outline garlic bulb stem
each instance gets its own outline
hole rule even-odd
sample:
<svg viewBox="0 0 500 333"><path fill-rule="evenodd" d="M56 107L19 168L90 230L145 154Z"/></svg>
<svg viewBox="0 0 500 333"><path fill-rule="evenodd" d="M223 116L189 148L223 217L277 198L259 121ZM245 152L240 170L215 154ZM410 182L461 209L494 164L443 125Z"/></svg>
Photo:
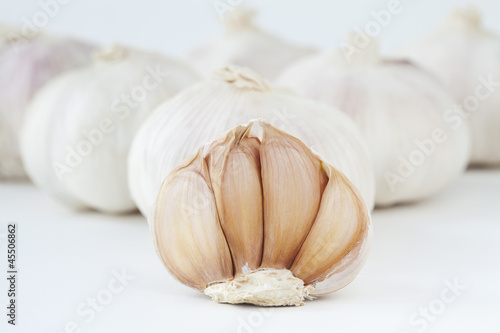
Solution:
<svg viewBox="0 0 500 333"><path fill-rule="evenodd" d="M256 15L256 11L249 9L233 9L225 14L223 18L224 27L227 32L234 32L240 30L253 29L257 29L254 24L254 20Z"/></svg>
<svg viewBox="0 0 500 333"><path fill-rule="evenodd" d="M96 61L109 62L125 59L129 53L127 48L121 45L117 44L114 44L109 47L100 50L95 52L94 54L94 58Z"/></svg>
<svg viewBox="0 0 500 333"><path fill-rule="evenodd" d="M471 30L475 30L481 28L481 15L479 11L476 7L472 6L472 7L457 9L452 12L443 23L443 28L459 28Z"/></svg>
<svg viewBox="0 0 500 333"><path fill-rule="evenodd" d="M223 68L214 71L214 74L227 82L232 84L238 88L245 88L253 90L262 92L271 90L267 81L262 78L252 71L247 68L239 68L230 65Z"/></svg>
<svg viewBox="0 0 500 333"><path fill-rule="evenodd" d="M379 44L377 39L372 38L368 41L366 45L358 45L360 44L358 40L359 36L357 32L352 31L347 34L346 40L348 44L353 46L356 48L356 52L351 55L348 60L348 63L353 66L367 66L376 64L380 61L379 48Z"/></svg>
<svg viewBox="0 0 500 333"><path fill-rule="evenodd" d="M314 299L310 294L315 288L311 286L304 286L304 282L300 279L295 277L288 269L259 269L247 273L226 282L216 283L209 286L203 292L209 296L216 302L221 303L240 304L244 303L262 306L299 306L304 305L304 299Z"/></svg>

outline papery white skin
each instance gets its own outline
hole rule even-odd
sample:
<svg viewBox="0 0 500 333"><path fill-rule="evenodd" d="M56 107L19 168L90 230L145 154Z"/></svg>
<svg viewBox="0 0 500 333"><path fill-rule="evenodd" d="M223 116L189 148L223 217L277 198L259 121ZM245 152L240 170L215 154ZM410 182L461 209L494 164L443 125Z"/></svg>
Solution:
<svg viewBox="0 0 500 333"><path fill-rule="evenodd" d="M469 128L465 125L454 130L443 118L446 111L451 108L454 102L449 93L431 76L405 61L385 61L379 57L377 41L373 40L370 45L348 59L340 49L324 52L301 60L287 69L279 79L278 83L287 84L303 95L336 107L345 112L358 124L369 146L376 177L376 205L385 206L398 203L416 201L426 198L439 190L462 173L465 168L469 157L470 143ZM432 134L435 129L442 129L448 137L443 143L435 144L436 148L429 156L425 155L423 163L414 167L414 171L395 182L388 180L388 172L399 176L398 169L402 163L400 158L408 160L411 153L418 150L415 140L421 141L432 138Z"/></svg>
<svg viewBox="0 0 500 333"><path fill-rule="evenodd" d="M198 75L183 64L163 56L130 49L120 46L115 46L109 50L101 52L93 64L60 76L42 89L31 104L22 136L22 153L27 172L36 185L65 202L78 208L87 207L106 212L119 213L134 210L135 206L128 191L126 161L132 139L139 126L155 107L187 86L198 80ZM67 162L68 152L70 148L78 152L78 145L82 140L89 141L83 131L93 132L94 143L90 153L73 166ZM146 91L144 99L132 100L132 107L128 107L122 95L130 95L135 87L145 87L145 81L150 87L156 80L150 75L150 71L169 73L158 81L156 87ZM105 119L111 119L112 129L109 133L102 133L100 123ZM94 129L99 129L103 135L102 141ZM70 172L59 166L70 166Z"/></svg>
<svg viewBox="0 0 500 333"><path fill-rule="evenodd" d="M275 36L269 34L261 30L252 23L255 14L252 10L239 9L234 9L224 13L223 20L224 26L226 31L224 35L212 41L208 44L194 51L188 55L187 60L201 73L209 76L213 70L231 64L248 67L254 70L266 78L273 79L289 64L302 57L313 53L312 49L305 47L293 45Z"/></svg>
<svg viewBox="0 0 500 333"><path fill-rule="evenodd" d="M15 36L19 37L14 31L0 26L0 87L0 179L18 179L26 177L20 156L19 139L19 134L28 104L36 92L48 81L67 70L79 67L90 63L92 47L84 43L64 38L59 38L43 35L35 36L29 39L14 39Z"/></svg>
<svg viewBox="0 0 500 333"><path fill-rule="evenodd" d="M257 118L263 118L275 126L283 129L301 140L324 158L328 162L340 170L355 184L362 194L369 208L373 208L374 196L374 176L367 148L356 125L343 113L326 105L303 98L282 89L272 89L255 73L249 69L232 66L219 71L218 74L184 91L171 100L161 105L144 123L134 140L129 157L129 183L132 196L142 213L146 215L155 201L159 187L166 176L183 160L192 154L203 144L214 141L219 135L238 125ZM228 83L235 77L237 81Z"/></svg>
<svg viewBox="0 0 500 333"><path fill-rule="evenodd" d="M462 105L467 97L476 95L477 87L482 83L477 79L481 77L486 80L492 79L496 84L491 95L480 100L478 108L472 112L468 118L471 128L472 142L471 163L479 165L500 165L500 35L486 30L481 26L480 14L473 8L454 11L433 33L425 38L409 45L401 50L400 54L408 57L438 77L455 97L458 103ZM482 94L489 91L484 86L481 90Z"/></svg>

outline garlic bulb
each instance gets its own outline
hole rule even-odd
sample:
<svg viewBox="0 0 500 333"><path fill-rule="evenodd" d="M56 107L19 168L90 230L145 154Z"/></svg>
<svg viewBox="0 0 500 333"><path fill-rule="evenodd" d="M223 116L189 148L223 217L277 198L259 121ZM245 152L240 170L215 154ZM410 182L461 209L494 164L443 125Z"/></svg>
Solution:
<svg viewBox="0 0 500 333"><path fill-rule="evenodd" d="M384 206L405 202L421 200L436 192L462 173L469 157L469 134L467 125L455 129L445 119L446 112L453 106L453 99L441 85L424 72L404 61L389 61L381 59L378 53L377 41L373 40L367 47L361 48L347 60L340 49L315 55L298 62L285 71L278 81L289 85L305 96L327 103L344 111L358 124L368 143L375 169L376 185L375 201L377 205ZM355 45L356 35L349 35L351 45Z"/></svg>
<svg viewBox="0 0 500 333"><path fill-rule="evenodd" d="M373 207L374 181L372 168L366 146L355 124L341 112L325 105L297 96L281 89L272 89L267 82L250 69L231 66L216 71L213 76L185 90L169 101L161 105L143 124L135 137L129 156L129 183L132 196L142 213L146 215L153 204L163 180L180 162L192 154L203 144L215 140L218 136L233 127L253 119L263 118L278 127L283 128L306 143L347 176L361 191L369 207Z"/></svg>
<svg viewBox="0 0 500 333"><path fill-rule="evenodd" d="M500 35L485 30L481 25L480 14L473 8L454 11L435 32L426 38L406 47L400 52L437 76L446 86L454 96L459 105L447 114L447 118L457 126L461 126L462 122L466 121L470 123L472 140L471 163L479 165L500 165Z"/></svg>
<svg viewBox="0 0 500 333"><path fill-rule="evenodd" d="M273 80L287 65L301 57L312 53L312 49L292 45L274 36L268 34L262 31L254 25L253 20L256 12L246 9L234 9L225 13L223 20L226 31L225 35L213 41L209 44L191 53L188 57L188 61L201 73L208 75L215 69L231 64L248 67L254 70L265 77Z"/></svg>
<svg viewBox="0 0 500 333"><path fill-rule="evenodd" d="M83 68L69 72L52 81L37 94L29 108L29 112L22 135L22 153L27 172L36 185L68 204L78 208L88 207L105 212L118 213L134 210L135 206L128 191L126 161L132 139L140 124L156 106L198 79L198 76L183 64L160 55L137 51L121 46L114 46L96 54L94 63Z"/></svg>
<svg viewBox="0 0 500 333"><path fill-rule="evenodd" d="M204 147L180 164L164 181L159 191L154 210L150 217L150 224L156 250L164 265L179 281L208 295L215 301L223 303L248 303L265 306L302 305L305 299L335 291L350 283L362 267L367 251L370 232L370 219L368 210L359 192L342 173L316 155L300 140L262 121L262 141L250 132L253 123L232 129L223 137L211 143L204 154Z"/></svg>
<svg viewBox="0 0 500 333"><path fill-rule="evenodd" d="M90 53L93 48L86 44L69 39L53 37L41 34L30 39L20 39L15 30L0 26L0 179L17 179L26 177L20 156L19 139L18 134L21 128L25 114L25 109L37 90L47 82L64 71L85 65L91 61Z"/></svg>

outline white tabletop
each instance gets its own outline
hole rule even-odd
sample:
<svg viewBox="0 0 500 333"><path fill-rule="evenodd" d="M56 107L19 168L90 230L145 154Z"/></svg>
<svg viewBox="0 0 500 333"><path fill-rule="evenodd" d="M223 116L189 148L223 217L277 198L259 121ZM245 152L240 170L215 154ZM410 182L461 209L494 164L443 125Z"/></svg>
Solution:
<svg viewBox="0 0 500 333"><path fill-rule="evenodd" d="M470 171L442 193L420 204L376 211L373 215L375 234L373 248L366 266L353 283L337 293L308 302L302 307L265 309L252 306L221 305L173 280L157 258L151 244L147 223L141 216L107 216L92 212L73 212L61 206L28 184L0 184L0 268L6 273L6 228L8 221L17 223L19 256L17 326L8 328L8 332L227 332L443 332L500 331L500 291L500 170ZM2 278L0 285L0 304L5 305L7 285ZM1 332L6 326L5 306L2 306Z"/></svg>

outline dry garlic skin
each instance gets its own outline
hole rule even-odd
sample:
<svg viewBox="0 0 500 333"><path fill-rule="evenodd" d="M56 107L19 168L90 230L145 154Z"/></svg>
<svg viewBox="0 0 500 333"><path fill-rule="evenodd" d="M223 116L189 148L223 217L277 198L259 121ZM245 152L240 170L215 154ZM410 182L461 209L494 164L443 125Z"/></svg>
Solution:
<svg viewBox="0 0 500 333"><path fill-rule="evenodd" d="M288 65L294 61L313 52L311 48L293 45L258 28L254 23L255 12L251 10L241 9L233 9L225 12L222 18L225 30L225 34L206 45L192 52L188 57L188 61L201 73L207 75L211 75L212 71L228 64L233 64L248 67L256 71L267 78L274 79Z"/></svg>
<svg viewBox="0 0 500 333"><path fill-rule="evenodd" d="M327 161L343 172L361 191L369 207L373 207L374 187L374 177L367 147L356 125L343 113L326 105L272 87L256 73L248 69L234 66L229 66L217 71L209 78L183 91L157 108L141 127L134 140L129 157L129 184L134 200L143 214L148 213L156 198L160 185L167 175L181 162L205 143L214 141L223 133L240 124L246 123L250 120L263 118L277 127L285 130L302 141L317 152Z"/></svg>
<svg viewBox="0 0 500 333"><path fill-rule="evenodd" d="M29 106L28 114L22 135L22 155L29 176L38 187L72 206L79 207L87 207L105 212L118 213L135 210L135 205L129 195L127 180L127 158L132 140L139 126L155 107L188 85L196 81L197 75L182 64L163 56L130 49L122 46L115 46L97 53L93 64L67 73L54 80L44 87Z"/></svg>
<svg viewBox="0 0 500 333"><path fill-rule="evenodd" d="M471 157L471 163L478 165L500 165L500 130L500 56L500 35L486 30L482 25L481 18L479 12L473 8L456 10L451 13L437 29L428 36L403 48L399 53L408 57L440 79L455 98L457 104L461 106L462 114L456 111L448 115L449 119L454 122L456 126L463 126L462 122L468 122L471 127L472 142Z"/></svg>
<svg viewBox="0 0 500 333"><path fill-rule="evenodd" d="M353 280L361 268L366 257L370 235L370 219L367 207L359 192L343 174L316 155L302 141L262 121L262 141L251 133L252 122L246 126L238 126L189 158L171 172L160 188L155 206L150 217L150 225L156 250L169 272L181 282L206 294L221 303L248 303L265 306L303 305L304 300L341 289Z"/></svg>
<svg viewBox="0 0 500 333"><path fill-rule="evenodd" d="M22 37L20 32L0 27L0 179L13 179L26 177L20 154L19 133L26 115L27 106L37 91L45 84L65 71L89 64L91 60L91 52L93 48L89 45L69 39L41 35L26 39Z"/></svg>
<svg viewBox="0 0 500 333"><path fill-rule="evenodd" d="M405 61L393 61L381 59L379 55L376 41L372 41L368 47L362 49L348 59L339 49L315 55L298 62L283 73L278 82L290 86L303 95L336 107L350 116L360 128L369 146L376 177L376 190L375 201L377 205L384 206L405 202L421 200L439 191L462 173L467 164L470 148L470 137L468 125L453 128L452 123L446 121L446 113L453 108L454 100L439 82L425 72Z"/></svg>

